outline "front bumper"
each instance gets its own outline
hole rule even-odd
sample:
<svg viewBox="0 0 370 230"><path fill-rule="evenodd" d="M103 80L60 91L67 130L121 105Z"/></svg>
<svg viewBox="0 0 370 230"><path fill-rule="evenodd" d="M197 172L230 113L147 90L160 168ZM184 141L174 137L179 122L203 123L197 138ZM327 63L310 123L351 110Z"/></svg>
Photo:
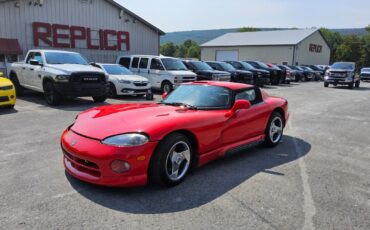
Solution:
<svg viewBox="0 0 370 230"><path fill-rule="evenodd" d="M54 86L57 92L63 96L70 97L78 97L93 96L91 97L98 96L103 96L107 94L109 87L108 89L108 84L104 82L105 83L62 83L56 82L55 81Z"/></svg>
<svg viewBox="0 0 370 230"><path fill-rule="evenodd" d="M151 92L151 88L150 84L149 84L145 86L137 86L129 84L115 84L115 86L117 90L117 94L120 95L144 95Z"/></svg>
<svg viewBox="0 0 370 230"><path fill-rule="evenodd" d="M364 81L370 81L370 75L360 75L360 79Z"/></svg>
<svg viewBox="0 0 370 230"><path fill-rule="evenodd" d="M128 187L141 186L147 184L147 172L151 156L158 142L149 142L143 146L118 148L119 147L108 146L103 144L99 141L81 136L67 129L62 135L61 140L61 145L63 153L63 163L66 170L69 174L78 179L89 183L106 186L115 187ZM111 170L110 163L115 160L122 160L128 162L130 165L130 169L128 172L121 174L116 173Z"/></svg>
<svg viewBox="0 0 370 230"><path fill-rule="evenodd" d="M0 90L0 107L5 106L14 106L16 102L16 93L14 87L10 90Z"/></svg>
<svg viewBox="0 0 370 230"><path fill-rule="evenodd" d="M324 81L325 83L334 84L340 84L344 85L353 83L353 79L351 78L334 78L326 76L325 75Z"/></svg>

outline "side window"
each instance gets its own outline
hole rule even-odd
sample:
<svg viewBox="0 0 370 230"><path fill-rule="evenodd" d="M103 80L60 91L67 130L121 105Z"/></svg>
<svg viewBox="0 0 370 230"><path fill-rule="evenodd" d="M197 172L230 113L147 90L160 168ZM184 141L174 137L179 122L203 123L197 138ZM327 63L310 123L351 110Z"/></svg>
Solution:
<svg viewBox="0 0 370 230"><path fill-rule="evenodd" d="M184 65L190 70L194 71L194 69L191 64L187 62L183 62Z"/></svg>
<svg viewBox="0 0 370 230"><path fill-rule="evenodd" d="M216 69L215 67L215 69L220 71L224 71L224 70L220 64L215 64Z"/></svg>
<svg viewBox="0 0 370 230"><path fill-rule="evenodd" d="M158 59L152 59L151 62L150 69L153 70L164 70L164 69L161 63Z"/></svg>
<svg viewBox="0 0 370 230"><path fill-rule="evenodd" d="M255 88L251 88L242 91L236 94L236 96L235 100L246 100L250 101L251 104L254 105L259 103L262 102L262 98L261 94L259 90Z"/></svg>
<svg viewBox="0 0 370 230"><path fill-rule="evenodd" d="M208 65L212 67L212 68L216 70L216 65L213 63L209 63L207 62Z"/></svg>
<svg viewBox="0 0 370 230"><path fill-rule="evenodd" d="M34 58L35 53L31 52L33 53L29 53L28 57L27 55L26 63L28 63L29 65L30 60Z"/></svg>
<svg viewBox="0 0 370 230"><path fill-rule="evenodd" d="M131 68L138 68L139 60L140 59L136 57L134 58L133 59Z"/></svg>
<svg viewBox="0 0 370 230"><path fill-rule="evenodd" d="M235 69L241 70L242 69L242 65L240 63L234 62L232 64L234 68L237 68Z"/></svg>
<svg viewBox="0 0 370 230"><path fill-rule="evenodd" d="M120 58L119 63L121 65L129 69L130 67L131 58L129 57L122 57L124 58Z"/></svg>
<svg viewBox="0 0 370 230"><path fill-rule="evenodd" d="M148 58L141 58L139 66L140 69L147 69L149 60Z"/></svg>
<svg viewBox="0 0 370 230"><path fill-rule="evenodd" d="M39 63L43 64L43 61L41 53L35 53L34 57L33 58L33 59L38 61Z"/></svg>

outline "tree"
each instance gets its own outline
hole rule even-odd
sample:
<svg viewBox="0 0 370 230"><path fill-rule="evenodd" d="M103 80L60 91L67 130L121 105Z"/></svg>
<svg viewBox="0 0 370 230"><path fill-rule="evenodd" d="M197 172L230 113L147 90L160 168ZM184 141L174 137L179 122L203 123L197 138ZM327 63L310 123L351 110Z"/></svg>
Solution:
<svg viewBox="0 0 370 230"><path fill-rule="evenodd" d="M195 58L199 59L200 58L201 50L198 44L192 44L192 45L187 51L187 58Z"/></svg>
<svg viewBox="0 0 370 230"><path fill-rule="evenodd" d="M336 51L335 58L338 61L348 61L355 62L359 64L361 55L361 51L363 46L362 41L360 37L356 35L345 35L347 36L343 36L343 43L339 45L338 46Z"/></svg>
<svg viewBox="0 0 370 230"><path fill-rule="evenodd" d="M176 46L176 51L174 56L177 57L181 58L185 58L187 54L187 48L183 45L179 45L181 46Z"/></svg>
<svg viewBox="0 0 370 230"><path fill-rule="evenodd" d="M256 32L261 31L261 29L252 27L244 27L240 28L236 31L239 32Z"/></svg>
<svg viewBox="0 0 370 230"><path fill-rule="evenodd" d="M329 46L331 50L331 56L330 61L331 63L337 60L334 58L336 57L337 49L340 44L342 44L343 40L341 35L339 33L330 31L330 30L325 28L321 28L320 31L321 32L328 43ZM343 48L344 47L340 48L343 49Z"/></svg>
<svg viewBox="0 0 370 230"><path fill-rule="evenodd" d="M366 28L365 26L365 30L370 33L370 23Z"/></svg>
<svg viewBox="0 0 370 230"><path fill-rule="evenodd" d="M170 42L165 44L160 47L160 53L165 56L169 56L173 57L175 54L176 48L174 44L175 43Z"/></svg>

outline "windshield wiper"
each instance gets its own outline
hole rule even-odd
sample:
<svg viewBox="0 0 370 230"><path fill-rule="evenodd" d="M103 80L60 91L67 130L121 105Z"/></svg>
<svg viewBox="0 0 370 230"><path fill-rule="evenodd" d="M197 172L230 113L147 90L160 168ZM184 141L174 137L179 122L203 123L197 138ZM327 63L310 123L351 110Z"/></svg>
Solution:
<svg viewBox="0 0 370 230"><path fill-rule="evenodd" d="M169 103L163 102L158 103L161 104L173 106L183 106L189 109L193 110L197 110L197 107L186 103L178 102Z"/></svg>

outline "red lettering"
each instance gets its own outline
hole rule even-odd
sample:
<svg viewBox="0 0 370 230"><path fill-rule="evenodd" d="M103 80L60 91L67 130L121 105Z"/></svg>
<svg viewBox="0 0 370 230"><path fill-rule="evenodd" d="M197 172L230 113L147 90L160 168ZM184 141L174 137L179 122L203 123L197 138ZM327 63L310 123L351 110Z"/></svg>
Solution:
<svg viewBox="0 0 370 230"><path fill-rule="evenodd" d="M43 41L46 44L50 46L52 46L52 42L50 39L50 38L52 34L51 25L47 23L34 22L32 25L33 26L34 46L40 46L39 40ZM42 27L45 31L43 32L39 31Z"/></svg>
<svg viewBox="0 0 370 230"><path fill-rule="evenodd" d="M130 36L129 32L124 31L120 31L118 32L117 33L117 47L119 48L117 48L120 52L122 49L122 43L124 43L126 47L125 46L125 51L129 51L130 49Z"/></svg>
<svg viewBox="0 0 370 230"><path fill-rule="evenodd" d="M94 49L98 50L99 49L99 45L93 45L92 42L91 33L91 29L89 28L86 29L87 41L87 49Z"/></svg>
<svg viewBox="0 0 370 230"><path fill-rule="evenodd" d="M86 32L84 27L72 26L70 28L70 46L71 48L75 48L76 46L76 40L85 40L86 38Z"/></svg>
<svg viewBox="0 0 370 230"><path fill-rule="evenodd" d="M100 49L103 50L104 50L104 30L99 30L100 45Z"/></svg>
<svg viewBox="0 0 370 230"><path fill-rule="evenodd" d="M54 47L63 48L70 48L70 44L69 43L65 43L59 42L59 39L68 39L70 38L69 34L66 34L58 33L60 29L61 30L69 31L69 26L65 25L54 24L52 25L53 37L53 45Z"/></svg>
<svg viewBox="0 0 370 230"><path fill-rule="evenodd" d="M322 51L322 47L321 45L311 44L309 46L309 50L310 52L321 53Z"/></svg>
<svg viewBox="0 0 370 230"><path fill-rule="evenodd" d="M104 44L105 50L117 50L117 44L115 45L111 45L110 47L109 43L110 39L109 40L110 36L117 36L117 32L113 30L105 30L104 33Z"/></svg>

